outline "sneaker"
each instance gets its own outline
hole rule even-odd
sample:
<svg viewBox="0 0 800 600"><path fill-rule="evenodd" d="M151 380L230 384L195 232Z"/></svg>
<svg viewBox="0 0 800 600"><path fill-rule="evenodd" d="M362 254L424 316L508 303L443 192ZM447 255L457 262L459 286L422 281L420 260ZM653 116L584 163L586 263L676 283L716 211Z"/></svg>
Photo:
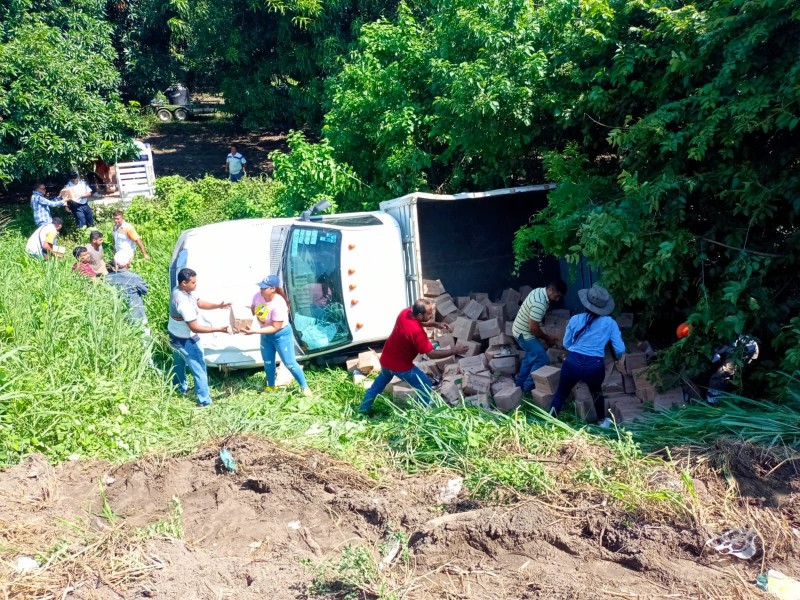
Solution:
<svg viewBox="0 0 800 600"><path fill-rule="evenodd" d="M610 418L606 417L599 425L599 427L605 429L609 429L613 426L613 422Z"/></svg>
<svg viewBox="0 0 800 600"><path fill-rule="evenodd" d="M557 417L557 412L555 408L554 407L550 407L548 414L553 417Z"/></svg>
<svg viewBox="0 0 800 600"><path fill-rule="evenodd" d="M210 399L206 401L198 401L197 404L198 407L206 407L211 405L212 403L212 401Z"/></svg>
<svg viewBox="0 0 800 600"><path fill-rule="evenodd" d="M313 395L313 394L309 387L306 387L301 390L303 396L308 397L314 396Z"/></svg>

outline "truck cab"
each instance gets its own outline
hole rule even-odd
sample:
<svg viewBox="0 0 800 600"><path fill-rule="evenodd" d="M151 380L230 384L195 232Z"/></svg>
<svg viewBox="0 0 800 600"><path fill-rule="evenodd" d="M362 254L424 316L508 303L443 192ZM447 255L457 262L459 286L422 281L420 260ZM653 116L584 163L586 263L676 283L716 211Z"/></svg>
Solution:
<svg viewBox="0 0 800 600"><path fill-rule="evenodd" d="M278 274L290 303L290 320L294 330L298 358L302 360L384 340L388 337L398 313L406 304L405 275L400 228L392 217L382 212L368 212L325 216L306 221L286 218L237 220L213 224L184 231L176 243L170 267L171 287L177 286L177 272L187 266L198 274L197 297L211 301L225 300L238 305L250 306L258 290L257 283L269 274ZM200 334L207 365L230 368L256 367L262 364L258 335ZM229 322L228 310L200 311L210 325L221 326Z"/></svg>

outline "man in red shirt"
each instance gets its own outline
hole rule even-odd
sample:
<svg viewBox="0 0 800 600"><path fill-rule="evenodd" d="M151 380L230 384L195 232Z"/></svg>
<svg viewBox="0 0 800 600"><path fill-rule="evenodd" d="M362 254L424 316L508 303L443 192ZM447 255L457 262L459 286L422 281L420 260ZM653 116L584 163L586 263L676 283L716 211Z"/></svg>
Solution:
<svg viewBox="0 0 800 600"><path fill-rule="evenodd" d="M427 376L412 362L420 354L424 354L433 359L444 358L465 352L469 349L462 344L450 349L434 349L423 328L428 327L448 329L447 325L433 322L435 305L429 299L421 298L416 301L412 307L404 309L397 318L394 328L384 347L380 360L381 372L366 393L358 410L365 413L370 411L377 395L381 393L395 375L416 389L424 406L430 402L431 383Z"/></svg>

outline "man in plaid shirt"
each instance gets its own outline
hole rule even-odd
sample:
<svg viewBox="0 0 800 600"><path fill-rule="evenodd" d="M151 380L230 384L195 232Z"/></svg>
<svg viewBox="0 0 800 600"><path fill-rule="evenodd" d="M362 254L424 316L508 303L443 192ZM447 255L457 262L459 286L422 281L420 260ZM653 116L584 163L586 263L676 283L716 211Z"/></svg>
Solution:
<svg viewBox="0 0 800 600"><path fill-rule="evenodd" d="M66 202L59 197L56 199L50 200L46 198L45 193L46 189L44 183L36 183L34 190L30 200L33 213L33 217L37 228L41 226L52 222L52 216L50 210L53 207L66 206Z"/></svg>

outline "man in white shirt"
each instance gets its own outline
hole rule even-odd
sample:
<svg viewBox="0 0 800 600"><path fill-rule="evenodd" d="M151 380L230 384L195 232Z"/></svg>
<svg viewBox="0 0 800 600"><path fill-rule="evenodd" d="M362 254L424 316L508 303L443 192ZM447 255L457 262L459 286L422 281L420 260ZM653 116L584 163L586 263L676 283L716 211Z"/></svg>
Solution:
<svg viewBox="0 0 800 600"><path fill-rule="evenodd" d="M46 223L37 228L28 240L26 247L26 251L32 256L46 260L54 255L54 251L58 235L63 225L63 221L59 218L55 216L50 223Z"/></svg>
<svg viewBox="0 0 800 600"><path fill-rule="evenodd" d="M209 392L207 371L202 349L199 345L199 333L212 333L217 332L230 333L229 327L215 327L199 324L199 309L209 310L230 307L230 302L211 303L197 298L194 294L197 285L196 272L188 268L183 268L178 273L178 285L173 289L169 306L168 332L171 346L173 350L174 368L173 384L184 394L188 389L188 383L186 377L187 366L193 375L198 406L207 406L211 404Z"/></svg>
<svg viewBox="0 0 800 600"><path fill-rule="evenodd" d="M246 160L237 150L236 146L232 145L230 148L230 152L227 156L224 167L228 172L230 181L237 182L246 174Z"/></svg>
<svg viewBox="0 0 800 600"><path fill-rule="evenodd" d="M88 202L92 192L88 185L84 180L80 179L79 174L75 171L71 171L69 175L70 180L64 188L71 189L73 198L68 203L68 207L75 217L78 228L93 227L95 223L93 212Z"/></svg>

